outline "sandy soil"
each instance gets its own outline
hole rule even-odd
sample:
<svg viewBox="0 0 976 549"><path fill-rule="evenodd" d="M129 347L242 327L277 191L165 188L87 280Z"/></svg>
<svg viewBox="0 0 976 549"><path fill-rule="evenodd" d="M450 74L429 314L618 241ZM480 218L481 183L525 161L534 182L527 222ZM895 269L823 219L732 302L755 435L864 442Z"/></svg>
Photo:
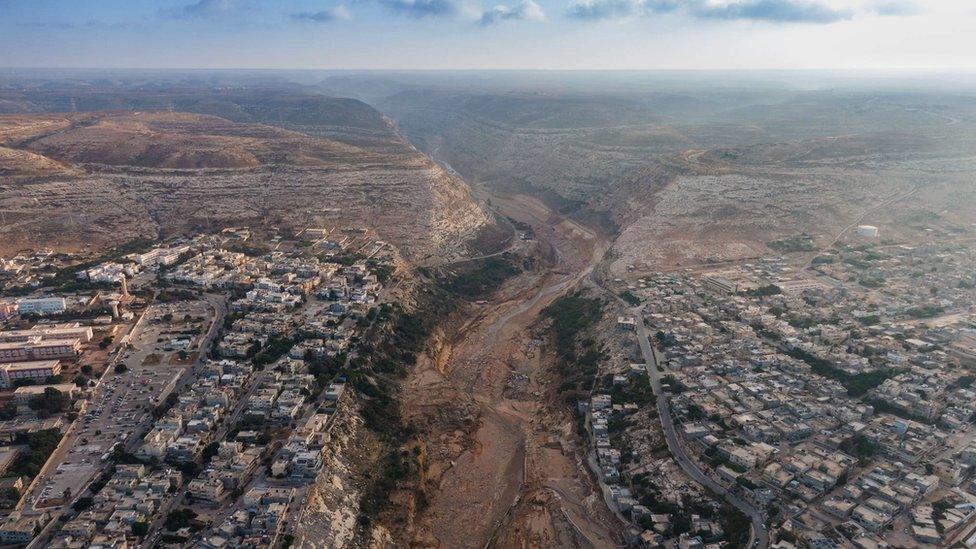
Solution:
<svg viewBox="0 0 976 549"><path fill-rule="evenodd" d="M616 546L619 526L602 503L583 465L571 417L563 405L552 401L546 369L530 330L540 310L587 275L606 249L606 241L587 228L553 214L542 202L523 195L492 198L492 203L511 218L533 225L540 240L549 248L553 264L546 272L525 274L512 281L442 348L438 356L414 369L404 388L405 415L426 426L428 451L432 461L427 476L433 489L425 510L415 519L415 544L423 546L458 547L483 547L487 544L506 547ZM511 379L524 380L512 390Z"/></svg>

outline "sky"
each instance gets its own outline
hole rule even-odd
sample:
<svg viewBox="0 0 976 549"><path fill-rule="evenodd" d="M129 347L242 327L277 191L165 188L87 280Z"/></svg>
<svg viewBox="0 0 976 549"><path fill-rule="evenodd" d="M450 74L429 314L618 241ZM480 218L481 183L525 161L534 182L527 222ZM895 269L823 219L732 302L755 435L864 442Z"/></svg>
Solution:
<svg viewBox="0 0 976 549"><path fill-rule="evenodd" d="M691 69L903 69L976 70L976 2L969 0L154 0L0 0L0 67L107 68L372 69Z"/></svg>

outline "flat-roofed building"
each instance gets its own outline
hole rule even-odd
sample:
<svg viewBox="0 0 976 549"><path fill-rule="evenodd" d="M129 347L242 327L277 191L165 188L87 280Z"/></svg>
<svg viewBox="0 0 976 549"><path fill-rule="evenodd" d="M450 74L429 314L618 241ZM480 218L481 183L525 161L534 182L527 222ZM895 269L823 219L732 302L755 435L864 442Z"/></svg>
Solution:
<svg viewBox="0 0 976 549"><path fill-rule="evenodd" d="M5 475L19 454L21 449L20 447L12 446L0 448L0 475Z"/></svg>
<svg viewBox="0 0 976 549"><path fill-rule="evenodd" d="M128 257L134 260L139 265L149 267L160 265L169 265L176 262L179 258L179 256L189 250L189 246L181 246L173 248L156 248L147 252L143 253L132 254Z"/></svg>
<svg viewBox="0 0 976 549"><path fill-rule="evenodd" d="M62 393L67 395L73 399L80 391L79 387L72 383L61 383L63 384L35 385L25 386L17 388L14 392L14 401L19 405L27 405L32 397L43 395L48 388L52 388Z"/></svg>
<svg viewBox="0 0 976 549"><path fill-rule="evenodd" d="M24 342L29 340L33 337L39 337L43 340L78 339L83 342L87 342L91 340L93 335L92 328L88 326L83 326L79 323L64 323L51 326L38 325L26 330L14 330L0 331L0 342Z"/></svg>
<svg viewBox="0 0 976 549"><path fill-rule="evenodd" d="M66 311L66 300L61 297L43 297L41 298L26 298L18 300L18 308L21 315L28 314L54 314Z"/></svg>
<svg viewBox="0 0 976 549"><path fill-rule="evenodd" d="M736 293L738 290L738 284L735 282L727 278L719 276L707 276L703 278L703 284L705 288L721 295L730 295Z"/></svg>
<svg viewBox="0 0 976 549"><path fill-rule="evenodd" d="M66 339L43 340L38 336L33 336L26 341L20 342L0 342L0 362L11 362L34 361L49 359L58 359L76 357L81 349L81 342L78 338Z"/></svg>
<svg viewBox="0 0 976 549"><path fill-rule="evenodd" d="M13 362L0 363L0 385L4 388L8 388L12 386L19 380L26 379L34 382L43 381L52 376L58 375L61 370L60 360L43 360L41 361L35 361Z"/></svg>

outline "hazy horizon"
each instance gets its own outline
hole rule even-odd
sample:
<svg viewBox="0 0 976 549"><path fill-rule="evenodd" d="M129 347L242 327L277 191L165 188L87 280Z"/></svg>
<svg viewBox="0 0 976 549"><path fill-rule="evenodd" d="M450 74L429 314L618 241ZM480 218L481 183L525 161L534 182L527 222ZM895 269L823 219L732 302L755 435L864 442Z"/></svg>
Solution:
<svg viewBox="0 0 976 549"><path fill-rule="evenodd" d="M969 36L976 21L976 10L965 0L349 0L271 2L259 0L196 0L73 2L62 0L3 0L0 4L0 43L6 54L2 64L11 68L241 69L338 70L682 70L892 70L976 70L976 48Z"/></svg>

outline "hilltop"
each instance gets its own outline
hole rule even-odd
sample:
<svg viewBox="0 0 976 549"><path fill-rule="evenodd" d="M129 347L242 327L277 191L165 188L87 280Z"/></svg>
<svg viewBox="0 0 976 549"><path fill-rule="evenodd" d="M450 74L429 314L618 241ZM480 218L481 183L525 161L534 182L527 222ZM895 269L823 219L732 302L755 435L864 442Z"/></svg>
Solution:
<svg viewBox="0 0 976 549"><path fill-rule="evenodd" d="M114 245L128 240L245 223L272 224L295 228L313 224L369 226L403 250L408 258L455 253L489 221L470 196L466 185L413 148L381 114L362 102L308 95L236 92L232 95L181 90L170 94L121 91L96 93L85 88L76 92L8 93L7 110L20 109L20 113L0 115L0 174L5 176L0 192L0 207L6 216L1 232L7 245L68 247ZM73 105L114 110L61 112ZM171 110L176 105L189 111Z"/></svg>

